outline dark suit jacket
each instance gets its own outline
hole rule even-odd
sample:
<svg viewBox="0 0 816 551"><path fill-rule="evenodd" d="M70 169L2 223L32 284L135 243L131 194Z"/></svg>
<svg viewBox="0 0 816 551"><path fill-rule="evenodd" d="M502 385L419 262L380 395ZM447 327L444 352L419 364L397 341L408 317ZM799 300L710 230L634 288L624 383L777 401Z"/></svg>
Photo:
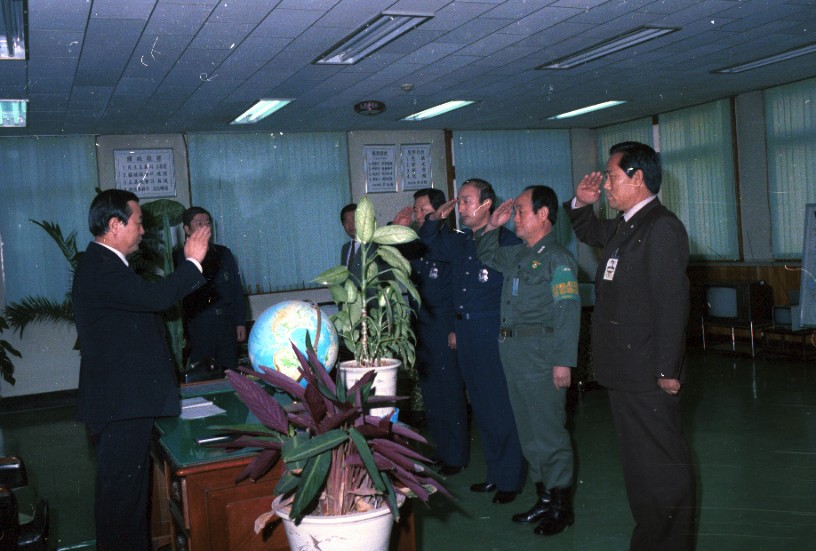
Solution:
<svg viewBox="0 0 816 551"><path fill-rule="evenodd" d="M632 391L650 391L658 389L656 377L681 379L685 349L685 334L689 310L689 285L686 273L689 254L688 236L681 221L655 198L626 222L597 219L591 205L572 210L570 202L563 204L578 238L589 245L602 249L595 279L596 293L592 324L593 363L598 382L609 388ZM609 259L615 255L618 259L613 279L604 279Z"/></svg>
<svg viewBox="0 0 816 551"><path fill-rule="evenodd" d="M179 415L180 407L173 359L166 342L163 322L159 314L204 283L205 279L193 262L184 262L170 277L154 282L147 281L123 263L115 253L92 241L82 256L75 272L72 291L74 315L80 344L81 364L77 410L77 419L87 423L100 423L112 420L173 415Z"/></svg>

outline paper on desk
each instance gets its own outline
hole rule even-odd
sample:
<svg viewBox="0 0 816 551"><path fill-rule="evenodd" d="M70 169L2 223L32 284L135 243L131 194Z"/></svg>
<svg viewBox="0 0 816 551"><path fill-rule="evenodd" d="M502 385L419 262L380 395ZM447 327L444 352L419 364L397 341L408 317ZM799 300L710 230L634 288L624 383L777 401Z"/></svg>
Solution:
<svg viewBox="0 0 816 551"><path fill-rule="evenodd" d="M182 412L181 413L181 418L187 420L203 418L224 413L225 410L215 405L213 402L202 397L186 398L181 401Z"/></svg>

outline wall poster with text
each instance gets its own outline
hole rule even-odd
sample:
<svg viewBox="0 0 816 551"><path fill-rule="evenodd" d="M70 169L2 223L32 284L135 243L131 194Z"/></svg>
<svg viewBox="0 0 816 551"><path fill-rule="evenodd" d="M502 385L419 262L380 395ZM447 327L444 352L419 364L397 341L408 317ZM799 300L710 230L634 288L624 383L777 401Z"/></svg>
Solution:
<svg viewBox="0 0 816 551"><path fill-rule="evenodd" d="M432 187L431 144L406 144L401 146L400 150L401 174L401 186L403 191L412 191Z"/></svg>
<svg viewBox="0 0 816 551"><path fill-rule="evenodd" d="M170 197L176 197L176 184L174 178L174 170L173 149L136 149L132 150L114 150L115 188L133 192L141 199L147 198Z"/></svg>
<svg viewBox="0 0 816 551"><path fill-rule="evenodd" d="M366 183L366 193L395 192L397 187L397 146L393 145L366 145L364 148L364 155Z"/></svg>

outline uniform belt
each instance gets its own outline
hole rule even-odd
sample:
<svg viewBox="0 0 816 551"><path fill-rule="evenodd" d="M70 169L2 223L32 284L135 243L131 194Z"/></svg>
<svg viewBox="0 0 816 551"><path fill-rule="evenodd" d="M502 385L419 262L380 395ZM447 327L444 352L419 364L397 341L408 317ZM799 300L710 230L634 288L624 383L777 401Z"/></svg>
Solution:
<svg viewBox="0 0 816 551"><path fill-rule="evenodd" d="M538 336L551 333L553 332L553 328L544 326L518 326L513 328L503 327L499 329L499 338Z"/></svg>
<svg viewBox="0 0 816 551"><path fill-rule="evenodd" d="M455 320L471 320L476 319L481 317L494 316L498 315L498 311L487 311L483 312L473 312L467 313L455 312Z"/></svg>

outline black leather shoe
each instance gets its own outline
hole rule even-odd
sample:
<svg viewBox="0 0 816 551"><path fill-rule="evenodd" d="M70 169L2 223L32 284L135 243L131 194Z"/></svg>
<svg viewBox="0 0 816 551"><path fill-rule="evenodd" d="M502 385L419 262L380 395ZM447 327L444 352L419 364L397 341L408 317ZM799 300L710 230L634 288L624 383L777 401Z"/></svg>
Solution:
<svg viewBox="0 0 816 551"><path fill-rule="evenodd" d="M470 490L473 492L477 492L484 493L496 491L497 487L495 483L487 482L479 483L470 485Z"/></svg>
<svg viewBox="0 0 816 551"><path fill-rule="evenodd" d="M506 491L502 491L500 490L495 493L493 497L492 502L498 504L504 504L509 503L515 500L518 492Z"/></svg>
<svg viewBox="0 0 816 551"><path fill-rule="evenodd" d="M532 508L525 512L516 514L512 516L512 521L518 523L530 523L537 522L544 518L550 512L550 504L548 498L545 502L541 497L534 505Z"/></svg>
<svg viewBox="0 0 816 551"><path fill-rule="evenodd" d="M550 509L543 517L540 524L535 528L534 533L545 536L555 535L563 531L569 526L573 524L575 519L571 499L571 488L555 488L550 490Z"/></svg>
<svg viewBox="0 0 816 551"><path fill-rule="evenodd" d="M457 474L461 472L464 468L463 466L457 466L442 464L441 468L439 469L439 473L444 476L452 476Z"/></svg>

